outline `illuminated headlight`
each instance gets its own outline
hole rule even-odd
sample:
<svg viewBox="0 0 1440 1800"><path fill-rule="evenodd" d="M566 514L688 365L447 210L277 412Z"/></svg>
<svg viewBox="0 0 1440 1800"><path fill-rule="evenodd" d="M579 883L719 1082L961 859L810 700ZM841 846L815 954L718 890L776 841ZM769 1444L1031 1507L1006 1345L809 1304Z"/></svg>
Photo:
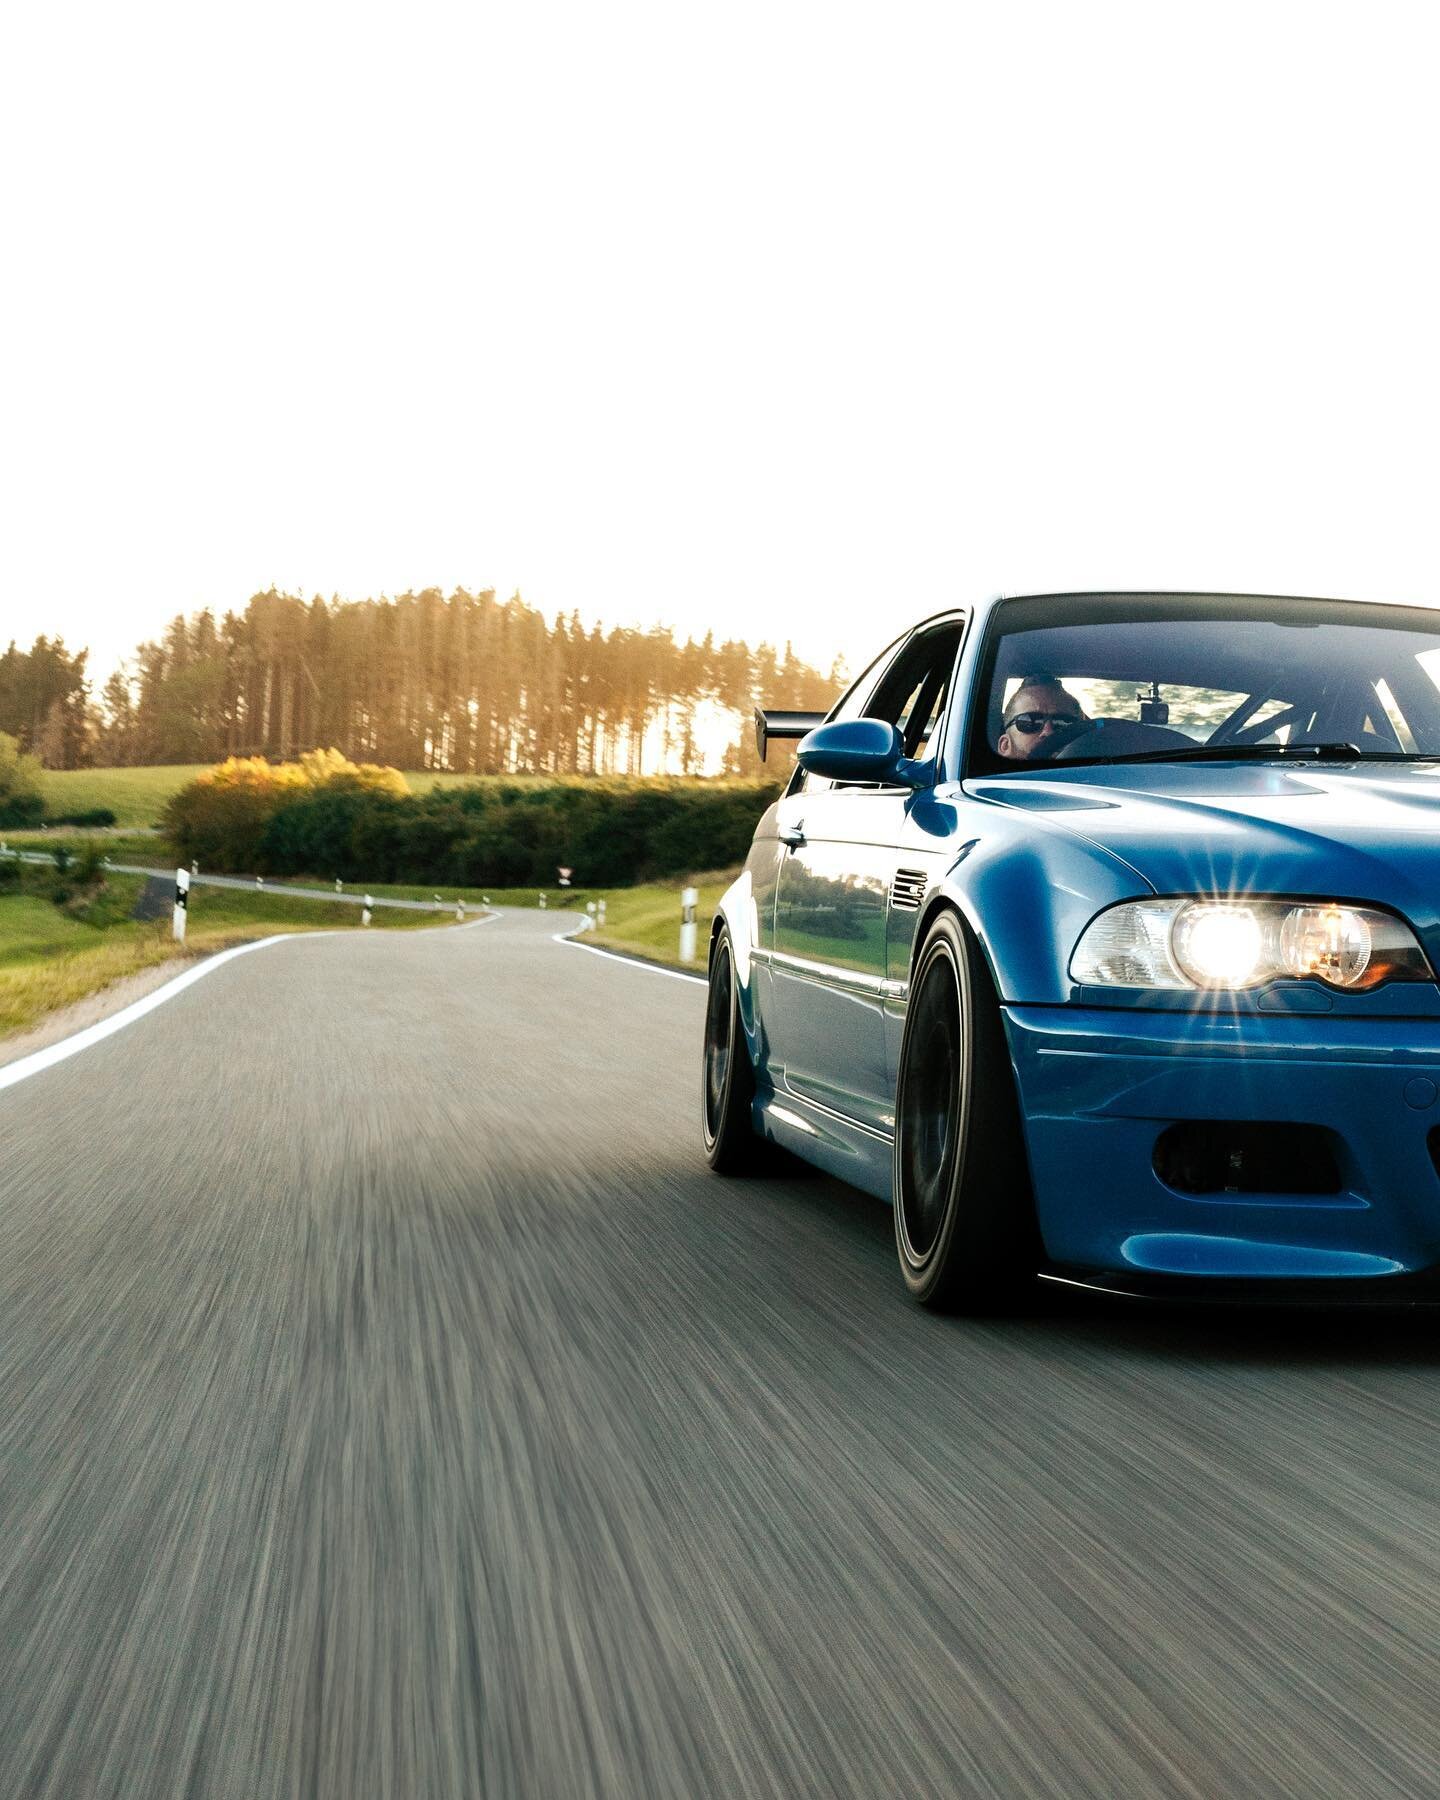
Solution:
<svg viewBox="0 0 1440 1800"><path fill-rule="evenodd" d="M1237 990L1284 978L1317 980L1334 989L1362 992L1392 980L1433 980L1431 970L1410 928L1394 915L1371 908L1328 902L1215 898L1162 899L1123 903L1102 913L1087 927L1071 959L1072 980L1085 985L1186 989Z"/></svg>

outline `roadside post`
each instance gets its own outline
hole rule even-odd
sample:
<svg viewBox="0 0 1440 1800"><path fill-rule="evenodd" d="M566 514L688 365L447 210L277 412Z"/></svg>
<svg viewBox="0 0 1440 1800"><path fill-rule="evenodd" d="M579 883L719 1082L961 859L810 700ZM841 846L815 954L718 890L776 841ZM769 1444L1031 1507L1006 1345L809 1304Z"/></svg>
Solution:
<svg viewBox="0 0 1440 1800"><path fill-rule="evenodd" d="M336 877L334 882L335 892L338 894L343 891L343 884L341 878Z"/></svg>
<svg viewBox="0 0 1440 1800"><path fill-rule="evenodd" d="M598 923L603 930L606 920L606 901L603 897L596 902Z"/></svg>
<svg viewBox="0 0 1440 1800"><path fill-rule="evenodd" d="M539 893L539 910L547 910L547 894L543 891Z"/></svg>
<svg viewBox="0 0 1440 1800"><path fill-rule="evenodd" d="M456 905L456 918L457 922L463 921L466 916L466 910L465 905L462 899L457 898Z"/></svg>
<svg viewBox="0 0 1440 1800"><path fill-rule="evenodd" d="M682 921L680 931L679 955L681 962L692 963L696 957L696 910L698 903L698 890L692 886L682 889Z"/></svg>
<svg viewBox="0 0 1440 1800"><path fill-rule="evenodd" d="M198 875L198 859L192 859L191 868L192 877Z"/></svg>
<svg viewBox="0 0 1440 1800"><path fill-rule="evenodd" d="M176 883L172 925L172 935L175 940L181 942L185 941L188 909L188 896L191 880L191 872L183 867L176 869Z"/></svg>
<svg viewBox="0 0 1440 1800"><path fill-rule="evenodd" d="M440 910L442 907L442 897L438 894L433 895L433 905L435 910Z"/></svg>
<svg viewBox="0 0 1440 1800"><path fill-rule="evenodd" d="M370 926L372 919L373 897L367 893L364 897L361 918L362 926Z"/></svg>
<svg viewBox="0 0 1440 1800"><path fill-rule="evenodd" d="M258 890L263 890L264 884L264 877L258 874L255 878L256 888Z"/></svg>
<svg viewBox="0 0 1440 1800"><path fill-rule="evenodd" d="M592 901L588 903L586 908L587 918L587 928L594 929L597 922L597 910L596 903Z"/></svg>

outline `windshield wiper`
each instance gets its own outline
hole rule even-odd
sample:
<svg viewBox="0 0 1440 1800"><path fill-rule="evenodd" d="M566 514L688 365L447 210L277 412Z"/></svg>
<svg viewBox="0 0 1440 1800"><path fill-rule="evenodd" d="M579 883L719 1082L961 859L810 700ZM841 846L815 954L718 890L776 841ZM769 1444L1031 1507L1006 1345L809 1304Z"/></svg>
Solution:
<svg viewBox="0 0 1440 1800"><path fill-rule="evenodd" d="M1257 744L1208 744L1108 756L1064 758L1067 763L1111 763L1122 764L1152 762L1291 759L1319 761L1414 760L1405 753L1368 751L1348 742L1263 745Z"/></svg>

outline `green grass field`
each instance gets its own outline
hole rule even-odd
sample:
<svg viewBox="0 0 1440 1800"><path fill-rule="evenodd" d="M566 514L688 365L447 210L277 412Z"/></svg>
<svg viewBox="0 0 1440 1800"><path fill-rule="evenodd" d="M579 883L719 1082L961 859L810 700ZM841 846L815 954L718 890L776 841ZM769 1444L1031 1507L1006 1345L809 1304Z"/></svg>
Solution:
<svg viewBox="0 0 1440 1800"><path fill-rule="evenodd" d="M41 780L47 808L52 815L74 814L106 807L115 814L118 829L148 829L157 826L168 799L210 765L169 765L152 767L102 768L66 771L45 771ZM423 794L436 787L470 784L499 778L425 771L408 771L404 776L413 793ZM531 781L544 785L564 778L549 776L505 776L505 781Z"/></svg>
<svg viewBox="0 0 1440 1800"><path fill-rule="evenodd" d="M52 815L67 814L107 808L115 813L118 826L148 828L158 824L163 808L171 796L199 774L206 765L46 771L41 779L47 809Z"/></svg>

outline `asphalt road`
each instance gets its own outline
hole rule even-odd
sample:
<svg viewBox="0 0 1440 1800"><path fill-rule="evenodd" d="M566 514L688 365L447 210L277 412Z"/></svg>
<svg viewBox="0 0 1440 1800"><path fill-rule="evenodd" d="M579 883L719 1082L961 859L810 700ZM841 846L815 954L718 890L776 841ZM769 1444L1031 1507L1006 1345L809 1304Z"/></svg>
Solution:
<svg viewBox="0 0 1440 1800"><path fill-rule="evenodd" d="M1070 1305L1009 1321L941 1322L914 1309L894 1273L887 1211L819 1177L725 1184L705 1174L695 1141L702 988L550 942L556 916L511 914L478 930L308 937L238 959L124 1032L0 1094L0 1795L261 1796L1430 1795L1440 1790L1440 1358L1430 1321L1248 1320Z"/></svg>

